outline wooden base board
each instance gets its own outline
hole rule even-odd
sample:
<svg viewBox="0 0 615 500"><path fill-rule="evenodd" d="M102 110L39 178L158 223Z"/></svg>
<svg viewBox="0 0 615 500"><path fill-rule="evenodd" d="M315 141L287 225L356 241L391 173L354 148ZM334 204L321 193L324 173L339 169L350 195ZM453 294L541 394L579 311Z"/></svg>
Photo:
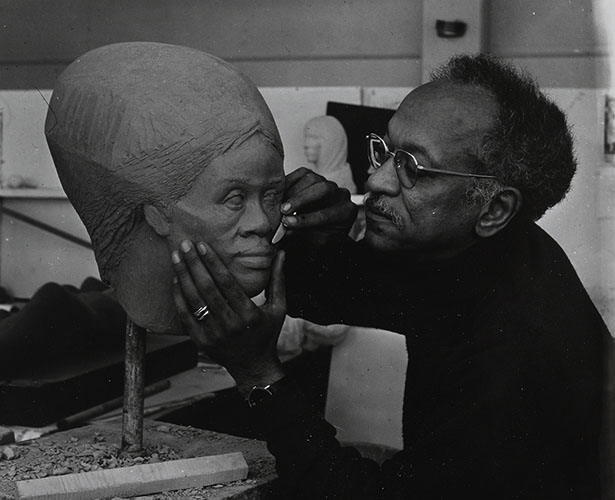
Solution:
<svg viewBox="0 0 615 500"><path fill-rule="evenodd" d="M238 452L228 454L177 460L150 464L144 464L108 470L103 470L21 481L16 482L17 498L32 500L84 500L143 495L187 488L199 487L246 479L248 471L248 466L242 454Z"/></svg>

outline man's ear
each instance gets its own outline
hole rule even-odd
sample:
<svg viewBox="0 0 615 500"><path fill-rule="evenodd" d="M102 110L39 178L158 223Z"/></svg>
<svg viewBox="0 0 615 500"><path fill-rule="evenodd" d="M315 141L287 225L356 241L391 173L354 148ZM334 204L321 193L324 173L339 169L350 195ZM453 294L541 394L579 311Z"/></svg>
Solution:
<svg viewBox="0 0 615 500"><path fill-rule="evenodd" d="M506 227L521 208L522 202L522 195L518 189L511 187L506 187L501 190L487 203L482 208L475 227L476 234L480 237L491 237Z"/></svg>
<svg viewBox="0 0 615 500"><path fill-rule="evenodd" d="M160 236L164 238L168 237L170 233L169 221L165 213L158 207L149 204L144 206L144 211L145 219L148 225Z"/></svg>

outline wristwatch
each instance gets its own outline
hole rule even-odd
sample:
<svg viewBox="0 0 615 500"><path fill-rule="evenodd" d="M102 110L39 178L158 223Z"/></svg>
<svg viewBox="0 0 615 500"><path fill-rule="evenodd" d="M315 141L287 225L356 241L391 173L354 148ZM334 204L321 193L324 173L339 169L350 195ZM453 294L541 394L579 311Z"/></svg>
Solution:
<svg viewBox="0 0 615 500"><path fill-rule="evenodd" d="M286 377L285 377L273 383L263 386L256 385L252 387L246 399L249 407L254 408L263 404L273 398L275 394L279 392L281 388L285 385Z"/></svg>

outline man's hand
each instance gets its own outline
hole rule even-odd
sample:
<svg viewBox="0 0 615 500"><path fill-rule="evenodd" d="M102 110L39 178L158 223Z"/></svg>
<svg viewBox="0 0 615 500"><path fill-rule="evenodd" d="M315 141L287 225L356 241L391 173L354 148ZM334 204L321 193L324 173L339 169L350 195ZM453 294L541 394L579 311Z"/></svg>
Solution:
<svg viewBox="0 0 615 500"><path fill-rule="evenodd" d="M286 313L285 289L282 269L284 254L280 251L274 261L267 302L259 308L253 303L211 247L199 242L195 248L190 242L183 242L180 251L172 252L172 261L177 277L174 287L174 298L180 318L198 349L204 351L214 360L226 368L237 383L239 391L245 396L253 385L268 384L276 381L284 376L276 350L277 339ZM196 317L201 310L200 319Z"/></svg>
<svg viewBox="0 0 615 500"><path fill-rule="evenodd" d="M349 190L340 188L335 184L309 169L303 167L294 171L286 176L286 201L280 206L283 216L282 221L288 230L296 231L296 234L307 240L312 244L320 246L332 241L340 240L347 236L357 216L358 208L351 201Z"/></svg>

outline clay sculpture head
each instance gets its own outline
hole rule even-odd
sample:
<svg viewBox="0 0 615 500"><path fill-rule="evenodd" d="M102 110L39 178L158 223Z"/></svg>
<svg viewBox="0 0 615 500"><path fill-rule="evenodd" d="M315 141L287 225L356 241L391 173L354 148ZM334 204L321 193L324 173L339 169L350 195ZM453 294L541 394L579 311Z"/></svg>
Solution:
<svg viewBox="0 0 615 500"><path fill-rule="evenodd" d="M73 62L57 79L45 125L46 137L63 188L90 235L101 278L112 287L131 320L154 332L181 333L171 293L172 274L168 250L178 248L181 240L206 241L212 245L247 292L256 296L266 285L270 276L266 258L255 261L242 255L272 255L271 237L280 221L279 205L284 187L283 152L277 128L269 110L256 86L227 62L192 48L147 42L113 44L90 51Z"/></svg>

